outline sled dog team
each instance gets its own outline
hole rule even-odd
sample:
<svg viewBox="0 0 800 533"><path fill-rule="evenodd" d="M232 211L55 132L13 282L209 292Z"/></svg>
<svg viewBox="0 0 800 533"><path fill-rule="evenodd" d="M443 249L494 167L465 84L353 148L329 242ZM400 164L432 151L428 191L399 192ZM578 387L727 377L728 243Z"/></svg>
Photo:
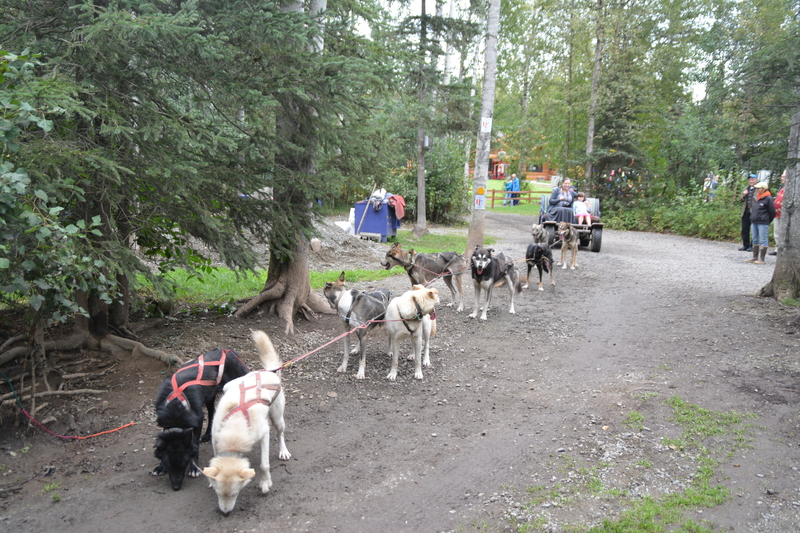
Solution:
<svg viewBox="0 0 800 533"><path fill-rule="evenodd" d="M283 461L292 458L284 439L285 424L284 419L285 397L281 382L282 361L266 333L256 330L252 335L263 369L251 371L234 350L216 349L186 363L161 383L155 401L157 424L163 429L157 436L154 455L161 462L151 473L155 476L168 475L173 490L180 490L188 469L189 477L205 476L217 494L219 510L226 515L234 509L239 492L257 476L246 455L259 445L258 486L266 494L272 486L269 463L270 425L275 428L278 445L278 458ZM430 338L436 334L435 306L439 303L438 290L426 286L441 276L450 291L458 312L464 309L462 276L467 270L466 259L456 252L425 254L403 250L399 243L394 243L381 263L386 270L401 265L410 278L412 289L394 298L386 288L368 293L346 287L344 271L335 282L326 283L323 292L332 309L340 316L345 333L355 329L356 344L351 351L349 335L343 337L344 355L337 372L346 372L350 355L359 353L359 366L355 379L364 379L366 356L365 336L375 327L384 326L389 334L389 349L392 359L388 380L397 379L400 343L409 338L413 343L408 360L414 360L414 378L423 379L422 366L430 367ZM543 290L543 272L548 272L553 286L553 258L544 229L534 223L532 230L534 242L527 247L526 258L528 283L523 286L513 260L501 253L494 255L491 248L477 247L469 259L475 294L475 307L469 317L486 320L494 286L504 282L508 287L511 300L509 312L514 314L515 295L528 286L533 267L539 272L538 290ZM562 242L561 264L567 268L567 253L572 252L571 269L576 267L577 235L568 223L562 223L557 234ZM199 444L211 440L213 457L204 469L200 469ZM208 414L208 426L201 436L205 408Z"/></svg>

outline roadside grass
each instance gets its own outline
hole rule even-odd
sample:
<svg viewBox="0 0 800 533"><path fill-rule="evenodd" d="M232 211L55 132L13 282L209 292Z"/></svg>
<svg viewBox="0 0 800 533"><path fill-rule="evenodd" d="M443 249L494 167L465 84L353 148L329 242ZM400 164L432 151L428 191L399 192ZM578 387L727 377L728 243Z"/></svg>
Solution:
<svg viewBox="0 0 800 533"><path fill-rule="evenodd" d="M414 238L411 230L402 230L397 232L397 236L393 241L401 244L403 248L407 250L412 249L419 253L432 253L446 251L460 251L465 250L467 243L467 231L457 233L437 234L429 233L418 239ZM488 245L496 243L497 239L489 235L485 235L484 239L484 243Z"/></svg>
<svg viewBox="0 0 800 533"><path fill-rule="evenodd" d="M165 276L174 287L174 300L178 307L190 307L196 309L212 309L221 314L227 314L235 311L235 302L252 297L262 291L267 275L267 270L237 272L223 267L214 267L210 271L199 276L182 269L176 269ZM431 253L441 251L463 251L466 247L467 238L466 231L455 234L436 234L430 233L418 239L413 238L410 231L399 231L397 241L402 243L405 249L412 249L421 253ZM394 275L404 274L404 270L399 266L389 270L382 269L376 260L376 269L357 269L345 271L345 279L350 282L378 281ZM337 280L342 271L337 269L326 271L310 271L310 282L312 290L321 290L326 283ZM138 294L143 301L151 301L155 299L153 287L141 276L139 280L142 287ZM485 244L493 244L498 240L490 236L485 236ZM148 311L153 314L158 314L157 305L148 305Z"/></svg>
<svg viewBox="0 0 800 533"><path fill-rule="evenodd" d="M495 206L493 209L487 200L487 210L513 214L530 216L538 218L540 207L540 194L548 194L552 192L552 188L549 183L535 182L522 182L521 187L525 190L530 190L535 193L530 203L524 203L524 200L515 206L502 206L502 201L495 200ZM487 180L486 190L504 190L505 180Z"/></svg>
<svg viewBox="0 0 800 533"><path fill-rule="evenodd" d="M675 531L698 533L711 533L716 530L706 521L698 522L686 516L684 512L717 506L725 502L730 497L730 490L722 485L712 486L711 482L721 461L739 449L750 447L756 426L750 422L756 415L737 411L715 412L687 402L679 397L671 397L663 402L672 409L672 415L668 420L683 428L681 436L674 439L663 438L662 443L696 462L696 470L686 478L686 488L679 492L668 493L661 496L631 497L625 489L604 486L602 473L610 464L601 462L594 466L582 464L583 460L566 455L559 455L560 469L570 481L547 486L528 487L529 500L522 508L531 517L525 521L509 518L518 533L529 533L546 530L549 522L542 508L552 503L562 508L591 496L618 500L626 509L615 519L605 519L597 526L570 524L571 530L589 533L629 533ZM637 411L632 411L622 422L637 431L641 431L646 418ZM641 459L635 465L640 468L652 469L653 465L649 460ZM712 438L713 446L706 444Z"/></svg>

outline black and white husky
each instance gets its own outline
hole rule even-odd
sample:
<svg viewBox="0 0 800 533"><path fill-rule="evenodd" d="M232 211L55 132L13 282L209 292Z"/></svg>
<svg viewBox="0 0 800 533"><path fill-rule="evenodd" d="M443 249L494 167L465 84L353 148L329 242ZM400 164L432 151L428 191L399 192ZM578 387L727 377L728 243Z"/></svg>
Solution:
<svg viewBox="0 0 800 533"><path fill-rule="evenodd" d="M372 322L384 320L385 315L388 304L391 299L391 292L385 288L374 292L366 293L356 289L350 289L345 286L345 275L343 271L337 281L325 283L323 293L329 304L340 316L345 332L366 323L368 327L356 330L357 343L351 352L350 348L349 335L343 337L344 349L343 361L337 372L346 372L350 353L360 352L359 368L355 378L365 379L365 361L366 351L365 338L367 333L376 326L382 325L382 322Z"/></svg>
<svg viewBox="0 0 800 533"><path fill-rule="evenodd" d="M501 253L495 256L491 255L494 249L477 247L471 257L471 266L475 295L475 308L470 317L476 319L479 309L482 309L481 320L487 320L487 312L491 301L493 286L504 279L509 288L511 299L509 313L515 314L515 294L521 292L521 286L519 278L512 260ZM485 304L481 308L480 301L481 290L486 293Z"/></svg>

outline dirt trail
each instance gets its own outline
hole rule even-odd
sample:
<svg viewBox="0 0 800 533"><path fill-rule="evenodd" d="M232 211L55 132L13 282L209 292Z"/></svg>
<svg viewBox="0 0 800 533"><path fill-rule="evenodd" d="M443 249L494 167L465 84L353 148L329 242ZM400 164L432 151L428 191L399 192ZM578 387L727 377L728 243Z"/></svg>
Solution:
<svg viewBox="0 0 800 533"><path fill-rule="evenodd" d="M486 322L468 319L474 303L470 279L465 279L466 311L459 315L449 306L438 310L438 327L424 381L414 380L410 362L403 363L396 383L384 380L389 368L386 333L378 329L368 337L367 380L356 381L354 360L346 375L335 372L341 360L340 344L326 348L285 372L287 444L294 458L284 464L272 456L274 491L262 497L255 486L246 487L230 517L217 513L215 496L202 479L188 479L180 492L172 492L165 478L152 478L154 428L151 401L165 369L152 359L123 360L100 384L113 391L100 397L53 403L46 412L59 420L52 428L67 434L90 433L135 420L135 427L97 439L65 442L11 426L5 415L2 436L0 526L7 531L265 531L416 532L513 530L508 517L539 520L543 531L565 531L617 516L632 496L660 495L686 486L697 468L697 456L668 448L662 438L681 436L665 400L673 396L711 410L755 413L750 448L722 458L712 483L724 485L733 493L726 503L691 514L721 530L770 532L800 530L800 451L798 447L798 337L788 323L797 311L751 296L770 279L772 267L747 264L735 245L662 235L604 231L601 253L579 252L577 270L556 270L556 286L537 292L534 285L517 297L516 315L508 315L508 289L498 288ZM195 355L219 346L233 348L255 362L249 330L267 330L285 360L324 344L341 330L334 316L296 323L298 334L287 339L273 316L243 320L200 315L163 323L142 333L144 343L176 353ZM487 213L487 233L501 237L494 249L521 259L530 240L529 218ZM397 276L381 284L399 292L406 289L407 278ZM624 424L633 411L643 414L642 431ZM602 483L602 490L588 490L587 470ZM547 497L532 501L531 487L547 487ZM443 303L451 301L448 289L437 284ZM201 461L207 464L212 448L201 446ZM59 488L44 493L45 484L56 481ZM346 256L334 268L348 268Z"/></svg>

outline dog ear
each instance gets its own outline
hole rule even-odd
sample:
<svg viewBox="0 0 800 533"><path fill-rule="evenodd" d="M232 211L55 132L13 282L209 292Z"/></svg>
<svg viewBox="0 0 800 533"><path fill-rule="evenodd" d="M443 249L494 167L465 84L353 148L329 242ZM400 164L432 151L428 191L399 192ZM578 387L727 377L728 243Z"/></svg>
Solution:
<svg viewBox="0 0 800 533"><path fill-rule="evenodd" d="M422 285L413 285L412 288L413 291L422 290L423 290L426 288Z"/></svg>
<svg viewBox="0 0 800 533"><path fill-rule="evenodd" d="M486 249L490 256L491 257L494 252L494 249L492 248L488 248Z"/></svg>
<svg viewBox="0 0 800 533"><path fill-rule="evenodd" d="M345 273L343 270L340 275L339 280L340 282L344 282L345 280Z"/></svg>
<svg viewBox="0 0 800 533"><path fill-rule="evenodd" d="M220 474L219 473L219 468L209 466L202 470L203 475L211 479L216 479L216 475Z"/></svg>
<svg viewBox="0 0 800 533"><path fill-rule="evenodd" d="M390 249L392 251L398 250L401 249L401 245L398 241L397 243L393 243Z"/></svg>
<svg viewBox="0 0 800 533"><path fill-rule="evenodd" d="M334 285L330 282L326 282L325 285L325 289L328 289L332 287Z"/></svg>
<svg viewBox="0 0 800 533"><path fill-rule="evenodd" d="M240 476L242 480L246 480L254 477L255 475L255 470L250 468L246 468L248 469L241 469L239 473Z"/></svg>

